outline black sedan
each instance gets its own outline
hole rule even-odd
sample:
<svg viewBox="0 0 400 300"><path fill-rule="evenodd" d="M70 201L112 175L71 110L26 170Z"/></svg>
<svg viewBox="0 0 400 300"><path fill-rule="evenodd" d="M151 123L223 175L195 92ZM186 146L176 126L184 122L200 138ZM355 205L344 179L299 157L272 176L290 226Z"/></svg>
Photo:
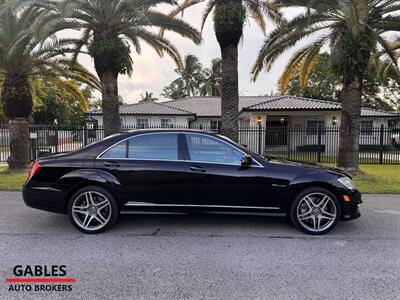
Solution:
<svg viewBox="0 0 400 300"><path fill-rule="evenodd" d="M334 228L338 221L358 218L361 196L352 183L351 178L338 170L296 162L259 156L223 136L191 130L142 130L109 137L99 142L69 153L38 159L33 165L23 189L23 199L28 206L57 213L68 214L73 225L79 230L86 233L100 233L114 225L120 213L129 213L141 211L164 212L245 212L269 214L274 213L288 216L295 226L306 233L316 235L326 233Z"/></svg>

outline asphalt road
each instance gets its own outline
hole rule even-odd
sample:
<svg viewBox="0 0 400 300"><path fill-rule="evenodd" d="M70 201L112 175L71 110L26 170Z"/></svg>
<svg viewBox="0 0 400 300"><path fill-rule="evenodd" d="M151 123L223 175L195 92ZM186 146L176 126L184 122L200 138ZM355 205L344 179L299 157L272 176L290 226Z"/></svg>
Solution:
<svg viewBox="0 0 400 300"><path fill-rule="evenodd" d="M335 230L326 236L314 237L301 234L283 219L247 216L187 215L135 215L123 216L115 228L101 235L92 236L80 234L70 224L66 216L52 214L24 207L20 193L0 193L0 299L22 298L27 299L48 297L54 299L244 299L400 299L400 195L366 195L361 209L362 217L355 221L340 223ZM12 270L15 265L36 265L58 265L63 264L67 266L67 276L76 278L77 282L73 283L71 292L9 292L10 284L3 281L8 277L13 277Z"/></svg>

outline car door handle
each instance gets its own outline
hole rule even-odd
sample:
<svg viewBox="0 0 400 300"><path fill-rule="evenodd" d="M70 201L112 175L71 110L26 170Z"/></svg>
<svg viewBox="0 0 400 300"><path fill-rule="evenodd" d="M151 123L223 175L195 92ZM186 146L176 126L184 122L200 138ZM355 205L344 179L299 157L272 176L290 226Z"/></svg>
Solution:
<svg viewBox="0 0 400 300"><path fill-rule="evenodd" d="M104 166L110 168L119 168L120 166L121 165L117 162L107 161L108 162L104 162Z"/></svg>
<svg viewBox="0 0 400 300"><path fill-rule="evenodd" d="M203 168L204 167L195 166L190 166L190 170L194 172L199 172L203 173L207 171Z"/></svg>

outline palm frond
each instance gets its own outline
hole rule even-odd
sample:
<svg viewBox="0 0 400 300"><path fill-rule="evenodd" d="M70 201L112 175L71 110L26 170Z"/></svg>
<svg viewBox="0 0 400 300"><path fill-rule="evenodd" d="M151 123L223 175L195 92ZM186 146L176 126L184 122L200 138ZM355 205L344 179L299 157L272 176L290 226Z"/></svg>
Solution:
<svg viewBox="0 0 400 300"><path fill-rule="evenodd" d="M76 101L82 110L86 112L88 109L88 100L79 88L75 83L69 80L64 80L58 77L46 77L45 79L50 83L51 83L58 88L73 96Z"/></svg>
<svg viewBox="0 0 400 300"><path fill-rule="evenodd" d="M211 13L215 6L217 2L217 0L209 0L206 5L205 9L202 15L201 26L200 25L201 31L202 33L205 25L205 23L206 21L210 13Z"/></svg>
<svg viewBox="0 0 400 300"><path fill-rule="evenodd" d="M164 14L151 10L146 13L146 20L149 25L154 26L161 27L165 30L169 30L169 31L177 33L182 36L190 39L198 45L201 41L200 33L193 27L188 24L181 19L173 18ZM148 24L143 24L146 25Z"/></svg>
<svg viewBox="0 0 400 300"><path fill-rule="evenodd" d="M181 56L177 48L166 39L158 35L146 30L141 28L135 30L135 35L142 40L147 44L154 49L159 56L162 57L164 52L168 54L175 62L180 69L183 65Z"/></svg>

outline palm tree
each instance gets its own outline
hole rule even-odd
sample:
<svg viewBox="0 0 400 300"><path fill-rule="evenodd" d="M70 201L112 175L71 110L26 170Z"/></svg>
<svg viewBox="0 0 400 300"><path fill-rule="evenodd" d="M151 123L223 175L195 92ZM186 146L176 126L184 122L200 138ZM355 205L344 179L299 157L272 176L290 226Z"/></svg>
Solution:
<svg viewBox="0 0 400 300"><path fill-rule="evenodd" d="M161 94L163 96L170 99L181 99L187 97L186 90L184 86L183 82L179 82L174 84L172 83L169 85L164 87Z"/></svg>
<svg viewBox="0 0 400 300"><path fill-rule="evenodd" d="M11 170L28 168L29 160L29 125L28 120L32 111L32 83L37 76L58 87L68 91L77 98L81 96L79 89L68 79L75 80L94 86L99 86L96 78L81 66L68 60L64 54L68 52L68 42L44 36L40 30L45 23L41 22L45 16L45 12L41 7L27 6L16 7L4 1L0 7L0 57L1 99L6 116L9 121L10 155L8 163Z"/></svg>
<svg viewBox="0 0 400 300"><path fill-rule="evenodd" d="M193 55L189 54L185 58L183 67L175 69L175 72L179 77L171 83L174 86L182 86L185 92L185 96L194 96L199 94L199 86L203 79L203 69L202 65L197 57Z"/></svg>
<svg viewBox="0 0 400 300"><path fill-rule="evenodd" d="M280 22L281 18L278 8L273 1L267 0L253 1L255 0L184 0L181 4L169 14L174 17L189 7L201 3L207 3L202 18L201 29L203 29L205 22L209 15L213 12L214 31L221 50L222 77L221 84L221 133L236 141L238 140L239 94L238 79L238 44L242 36L243 26L248 17L255 19L264 34L266 28L265 15L275 22Z"/></svg>
<svg viewBox="0 0 400 300"><path fill-rule="evenodd" d="M217 58L216 58L212 60L210 68L205 68L203 71L203 76L204 76L200 89L200 94L203 96L220 96L221 94L221 84L222 76L221 59Z"/></svg>
<svg viewBox="0 0 400 300"><path fill-rule="evenodd" d="M158 100L158 98L154 97L153 98L153 93L151 92L145 91L145 95L141 94L141 100L138 102L154 102Z"/></svg>
<svg viewBox="0 0 400 300"><path fill-rule="evenodd" d="M156 51L160 56L166 53L171 56L178 66L182 66L180 54L174 45L164 37L153 33L152 28L162 27L168 30L190 39L196 43L200 43L200 36L197 30L181 20L170 17L153 9L156 5L170 2L163 0L98 0L94 1L82 0L63 0L61 4L57 7L58 11L53 11L53 20L59 25L52 30L58 30L69 28L82 30L82 37L76 41L75 49L77 54L86 46L87 52L94 60L95 69L100 79L102 90L102 106L104 122L104 132L106 136L120 131L120 123L118 101L118 74L126 74L131 75L133 70L131 55L131 46L140 55L141 51L141 42L146 43Z"/></svg>
<svg viewBox="0 0 400 300"><path fill-rule="evenodd" d="M400 71L398 67L400 59L400 37L398 37L389 42L388 46L391 50L392 57L387 57L387 51L381 51L377 52L373 58L376 65L378 72L378 78L382 81L384 81L388 78L395 78L400 81Z"/></svg>
<svg viewBox="0 0 400 300"><path fill-rule="evenodd" d="M372 55L378 51L383 51L391 60L395 61L394 52L389 43L385 33L392 31L400 31L400 5L398 0L323 0L319 1L305 0L279 0L278 5L283 8L297 8L300 13L285 24L277 28L269 34L260 52L253 69L253 76L255 80L262 69L269 70L278 57L287 50L306 38L314 38L312 42L298 50L290 59L280 81L280 89L285 90L290 79L298 72L300 73L300 81L306 83L312 69L318 58L319 53L322 47L329 46L331 50L331 68L342 76L343 82L341 94L342 110L338 163L338 167L353 172L358 171L359 125L363 84L363 77Z"/></svg>

